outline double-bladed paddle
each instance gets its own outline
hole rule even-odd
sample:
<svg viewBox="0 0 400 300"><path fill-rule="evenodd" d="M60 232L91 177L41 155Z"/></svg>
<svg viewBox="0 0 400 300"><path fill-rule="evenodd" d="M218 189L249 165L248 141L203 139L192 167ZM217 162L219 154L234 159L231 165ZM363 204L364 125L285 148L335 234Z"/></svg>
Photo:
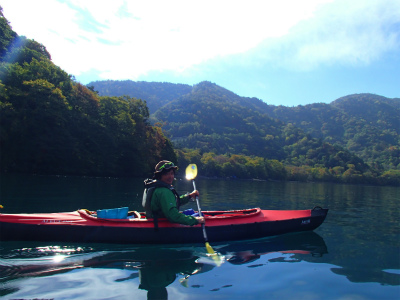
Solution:
<svg viewBox="0 0 400 300"><path fill-rule="evenodd" d="M189 164L187 168L186 169L186 179L190 180L192 181L194 190L196 190L195 179L197 175L197 168L196 164ZM205 246L209 254L216 254L212 247L211 246L208 241L207 235L205 227L205 223L200 224L202 225L203 234L205 241ZM198 197L196 195L196 201L198 209L199 217L203 217L200 206Z"/></svg>

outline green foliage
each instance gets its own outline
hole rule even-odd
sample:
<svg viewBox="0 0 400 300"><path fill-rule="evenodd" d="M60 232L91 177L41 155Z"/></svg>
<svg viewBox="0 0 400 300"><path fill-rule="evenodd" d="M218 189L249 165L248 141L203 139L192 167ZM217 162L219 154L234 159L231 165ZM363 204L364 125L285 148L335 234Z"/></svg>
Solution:
<svg viewBox="0 0 400 300"><path fill-rule="evenodd" d="M269 160L261 157L240 155L218 155L213 152L209 152L201 154L199 150L185 149L181 150L177 150L178 162L179 166L186 166L191 163L196 163L201 171L201 176L212 177L219 177L235 179L279 180L326 182L349 183L358 184L365 183L379 185L400 185L400 173L396 170L387 171L380 175L375 174L368 170L364 172L357 170L355 164L348 164L343 167L337 166L330 168L320 165L311 166L307 165L294 166L285 164L277 160Z"/></svg>
<svg viewBox="0 0 400 300"><path fill-rule="evenodd" d="M198 149L204 152L212 151L219 154L232 153L263 156L267 153L268 157L281 160L285 155L281 146L283 137L282 132L285 125L281 122L274 120L259 112L251 99L243 101L242 98L226 90L208 82L204 82L194 87L191 93L169 103L155 113L154 118L165 124L163 128L172 141L179 147Z"/></svg>
<svg viewBox="0 0 400 300"><path fill-rule="evenodd" d="M392 99L370 94L357 94L340 98L330 104L314 104L303 106L299 106L292 108L280 106L268 106L267 111L269 116L276 118L300 128L313 137L319 138L328 143L336 145L348 150L362 159L372 167L380 171L391 169L399 169L400 157L397 150L400 146L400 128L399 123L400 107L400 103L399 99Z"/></svg>
<svg viewBox="0 0 400 300"><path fill-rule="evenodd" d="M2 8L0 5L0 59L2 59L6 53L10 44L16 36L16 33L14 32L9 24L8 20L4 17Z"/></svg>
<svg viewBox="0 0 400 300"><path fill-rule="evenodd" d="M135 82L130 80L116 81L107 80L105 81L99 81L91 82L87 85L91 87L103 96L119 96L130 95L136 98L145 100L150 112L154 112L167 103L183 95L191 92L192 88L191 86L183 84L164 83L152 82L151 83L145 82Z"/></svg>
<svg viewBox="0 0 400 300"><path fill-rule="evenodd" d="M389 170L387 171L386 171L378 178L382 184L388 184L396 186L400 186L400 170Z"/></svg>
<svg viewBox="0 0 400 300"><path fill-rule="evenodd" d="M0 43L2 48L0 68L0 162L1 172L14 172L44 174L58 174L112 176L148 176L158 161L162 159L177 160L171 142L165 137L160 128L151 126L149 122L149 112L145 102L128 96L114 97L100 97L90 89L72 80L71 76L51 62L50 55L44 46L32 40L17 36L1 14L0 25L2 32Z"/></svg>
<svg viewBox="0 0 400 300"><path fill-rule="evenodd" d="M42 57L52 60L50 54L45 47L41 44L33 40L28 39L22 36L18 36L12 29L8 21L4 16L2 11L2 7L0 5L0 59L5 62L12 63L16 62L20 64L24 62L30 62L34 58L38 60Z"/></svg>
<svg viewBox="0 0 400 300"><path fill-rule="evenodd" d="M312 166L319 165L329 168L337 166L345 166L350 163L355 165L357 170L361 172L366 172L369 168L363 161L342 148L325 143L306 134L300 129L291 123L286 124L271 118L259 112L260 104L256 99L243 99L226 90L208 82L203 82L194 88L191 94L184 96L177 100L171 102L155 113L157 119L165 124L163 128L177 146L186 148L197 149L203 153L212 152L217 155L229 153L241 155L262 157L269 160L278 160L286 165L299 166ZM225 169L230 168L227 163Z"/></svg>
<svg viewBox="0 0 400 300"><path fill-rule="evenodd" d="M184 164L199 160L207 153L206 160L202 165L209 176L232 176L233 172L240 178L271 178L276 179L374 183L384 170L399 168L399 159L398 134L394 129L395 119L389 109L379 108L382 102L384 107L391 104L396 114L396 100L377 97L374 101L374 108L364 117L361 108L354 108L358 114L347 108L339 108L334 104L316 104L291 108L271 106L255 98L242 98L227 90L209 82L202 82L192 88L191 92L182 91L180 96L173 100L162 98L163 106L149 118L161 127L174 143L179 160ZM258 157L264 159L264 164L258 163L252 166L258 170L257 176L244 164L234 172L232 161L227 161L225 156L238 155L249 157ZM372 118L374 112L380 112L386 121L378 117ZM372 126L373 122L381 124L379 128ZM282 168L275 168L275 162L279 162ZM385 145L379 142L376 137L386 141ZM147 92L155 83L148 83ZM108 86L112 86L112 81L107 81ZM355 101L351 98L345 101ZM269 164L274 167L268 169Z"/></svg>
<svg viewBox="0 0 400 300"><path fill-rule="evenodd" d="M143 176L149 174L156 163L163 158L177 160L171 145L159 129L148 125L148 111L144 101L128 97L99 97L94 93L78 83L70 82L71 90L67 89L69 96L65 97L62 90L43 78L29 81L24 80L14 85L4 85L6 91L1 100L1 165L2 171L50 174L68 174L122 176ZM5 80L7 83L16 81ZM23 67L30 67L27 63Z"/></svg>

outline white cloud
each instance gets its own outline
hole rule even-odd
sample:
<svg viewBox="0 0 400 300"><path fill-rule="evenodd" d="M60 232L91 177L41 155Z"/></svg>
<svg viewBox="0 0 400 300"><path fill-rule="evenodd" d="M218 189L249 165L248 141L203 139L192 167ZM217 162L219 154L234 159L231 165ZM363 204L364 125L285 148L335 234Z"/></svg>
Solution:
<svg viewBox="0 0 400 300"><path fill-rule="evenodd" d="M303 70L309 70L325 64L329 65L338 64L354 66L355 65L366 65L378 59L385 53L399 51L400 45L400 2L391 0L379 1L351 0L353 1L338 0L333 3L321 7L316 12L315 17L303 21L293 27L289 34L280 39L268 40L254 54L253 59L261 57L266 61L272 61L276 64L290 69Z"/></svg>
<svg viewBox="0 0 400 300"><path fill-rule="evenodd" d="M266 38L282 36L300 20L311 17L317 5L329 0L290 1L275 1L192 1L85 1L73 0L56 2L52 0L43 0L39 2L28 0L3 0L3 6L5 15L17 33L34 39L44 44L51 54L55 63L74 75L93 69L101 70L104 77L117 78L133 78L152 70L181 70L215 57L244 52L256 46Z"/></svg>
<svg viewBox="0 0 400 300"><path fill-rule="evenodd" d="M170 70L179 71L209 60L247 52L254 55L253 59L277 62L290 67L294 65L301 69L313 67L325 62L365 62L375 59L383 52L398 47L398 37L394 32L388 33L385 26L399 19L399 3L393 0L355 0L349 1L335 0L296 0L266 1L260 0L232 1L139 1L63 0L58 2L53 0L2 0L4 13L14 30L45 45L52 56L54 62L68 72L77 76L95 68L104 79L135 79L139 76L155 70Z"/></svg>

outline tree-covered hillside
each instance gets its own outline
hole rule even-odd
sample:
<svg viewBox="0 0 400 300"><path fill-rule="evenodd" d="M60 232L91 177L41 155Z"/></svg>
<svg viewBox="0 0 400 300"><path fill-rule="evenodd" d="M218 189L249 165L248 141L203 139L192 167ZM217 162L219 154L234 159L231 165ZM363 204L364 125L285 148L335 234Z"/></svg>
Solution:
<svg viewBox="0 0 400 300"><path fill-rule="evenodd" d="M150 113L153 113L161 107L171 101L183 95L191 92L193 86L182 84L176 84L164 82L165 83L153 82L136 82L129 80L117 81L108 80L104 81L98 81L89 83L87 86L92 87L102 96L114 96L135 95L134 97L145 101L149 109Z"/></svg>
<svg viewBox="0 0 400 300"><path fill-rule="evenodd" d="M370 165L379 170L400 169L400 99L389 99L381 96L369 94L357 94L340 98L334 101L330 104L314 104L289 108L282 106L268 106L267 111L269 116L273 117L288 123L292 123L314 137L320 138L324 141L347 149L361 158Z"/></svg>
<svg viewBox="0 0 400 300"><path fill-rule="evenodd" d="M111 176L147 176L161 158L175 160L176 156L169 140L165 138L160 128L149 125L149 111L144 101L131 97L101 97L83 85L73 80L71 75L52 63L50 55L44 46L35 41L21 37L13 31L6 18L1 13L0 20L0 143L1 148L0 157L1 172L13 172L41 174L61 174Z"/></svg>
<svg viewBox="0 0 400 300"><path fill-rule="evenodd" d="M215 167L210 167L209 175L227 175L228 171L221 173L222 165L229 163L231 155L240 155L244 164L260 164L260 161L251 161L251 157L258 157L267 161L275 160L282 164L279 178L295 179L299 177L314 179L332 180L345 174L357 172L361 174L369 172L367 177L383 176L390 180L399 176L398 147L398 133L395 129L398 100L371 95L373 103L365 102L364 105L376 105L370 110L379 116L374 118L363 115L365 110L354 111L339 105L346 97L329 104L319 103L305 106L289 107L268 105L259 99L241 97L223 88L209 82L203 82L194 86L190 92L182 91L180 96L173 100L163 99L163 106L150 116L151 120L163 128L178 149L178 155L184 162L190 162L189 158L194 159L203 164L205 160L212 161ZM359 140L364 131L369 132L369 142L360 143L360 149L354 147L354 140ZM268 167L264 163L263 172L266 177ZM393 110L384 109L388 104L392 104ZM237 156L235 156L233 164L238 164ZM348 103L355 101L351 95ZM251 175L247 172L244 177L258 176ZM384 146L385 151L377 151ZM369 147L373 147L374 151L369 151ZM154 82L146 85L154 86ZM112 86L112 80L107 83ZM286 173L281 175L284 168ZM388 144L378 143L384 141Z"/></svg>
<svg viewBox="0 0 400 300"><path fill-rule="evenodd" d="M338 99L329 104L317 103L303 106L291 107L269 105L255 98L248 98L240 97L233 93L221 88L225 94L214 97L219 98L229 99L228 107L232 103L240 103L241 106L249 109L249 115L243 116L240 121L214 115L202 115L203 118L218 118L220 123L225 123L226 133L231 134L233 128L241 127L246 131L244 124L252 123L262 127L264 122L248 122L252 119L256 120L260 116L268 116L299 128L312 137L319 138L323 141L343 148L360 157L373 167L380 170L400 169L399 123L400 99L389 99L378 95L366 94L349 95ZM199 132L199 125L195 121L198 117L193 111L189 112L192 118L181 121L180 108L176 106L173 116L168 118L168 125L164 127L177 142L189 132L194 133L209 134L220 130L222 125L211 122L212 127L206 130L203 126ZM195 85L188 93L187 85L184 89L177 85L176 99L187 98L203 85ZM175 100L170 97L157 93L157 97L152 94L151 99L157 99L155 105L161 107ZM167 87L166 83L148 83L140 82L140 87L145 87L146 91L154 90L161 86L164 91ZM154 111L150 117L153 122L165 120L166 112ZM230 108L221 108L224 104L216 104L220 115ZM119 86L120 82L107 81L107 86ZM254 152L248 152L244 147L242 153L251 153L255 154L263 150L260 148ZM103 86L103 82L92 82L95 88ZM139 83L126 81L125 84L137 87ZM209 97L213 97L216 90L208 90ZM210 105L201 109L211 109ZM225 148L219 151L230 151ZM124 90L129 92L129 87Z"/></svg>
<svg viewBox="0 0 400 300"><path fill-rule="evenodd" d="M258 109L254 109L251 99L244 99L223 88L208 82L202 82L194 87L191 93L169 103L155 113L154 118L159 122L164 124L163 129L175 144L207 152L212 151L219 154L228 153L255 155L261 155L280 160L285 158L280 140L285 126L282 122L271 119L265 114L261 114Z"/></svg>
<svg viewBox="0 0 400 300"><path fill-rule="evenodd" d="M195 86L191 93L169 103L155 113L154 117L165 124L163 128L174 143L180 148L198 149L202 153L211 152L218 155L227 154L235 154L262 157L269 160L277 160L293 166L312 166L319 165L329 169L340 166L347 170L350 163L360 172L365 172L370 168L359 159L343 149L336 148L329 144L325 144L320 140L312 138L297 127L271 118L266 113L262 114L258 106L262 105L258 99L242 98L229 91L209 82L203 82Z"/></svg>

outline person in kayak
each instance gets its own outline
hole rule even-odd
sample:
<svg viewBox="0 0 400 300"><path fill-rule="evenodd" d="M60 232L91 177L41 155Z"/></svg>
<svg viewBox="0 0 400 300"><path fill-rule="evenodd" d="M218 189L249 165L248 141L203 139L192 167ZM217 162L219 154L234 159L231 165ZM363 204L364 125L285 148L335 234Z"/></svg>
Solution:
<svg viewBox="0 0 400 300"><path fill-rule="evenodd" d="M155 226L157 229L157 218L167 218L170 222L193 226L204 222L204 217L193 217L179 212L179 206L185 204L200 194L197 190L180 197L172 185L175 177L175 171L179 168L171 162L166 160L162 160L156 165L153 179L145 179L145 188L142 205L146 210L146 214L148 218L154 217Z"/></svg>

